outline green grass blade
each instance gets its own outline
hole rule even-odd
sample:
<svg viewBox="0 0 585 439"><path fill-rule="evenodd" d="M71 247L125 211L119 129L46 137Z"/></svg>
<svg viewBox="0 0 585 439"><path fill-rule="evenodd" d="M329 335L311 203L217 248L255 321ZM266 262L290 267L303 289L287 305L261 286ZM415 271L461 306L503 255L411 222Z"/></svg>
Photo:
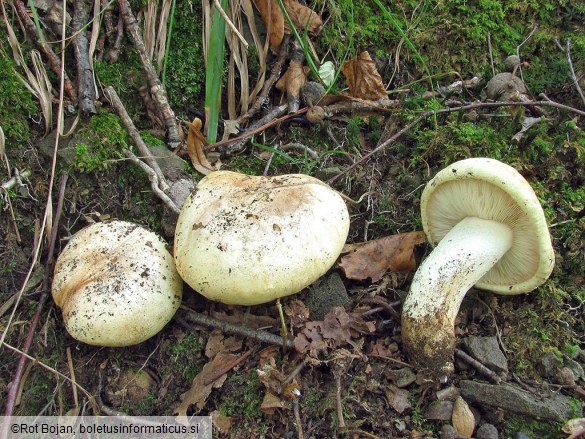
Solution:
<svg viewBox="0 0 585 439"><path fill-rule="evenodd" d="M217 136L219 117L219 113L221 105L221 91L223 76L226 22L217 9L214 9L212 20L211 31L206 67L205 108L207 123L207 138L210 143L216 142ZM221 0L221 5L224 10L228 7L228 0Z"/></svg>

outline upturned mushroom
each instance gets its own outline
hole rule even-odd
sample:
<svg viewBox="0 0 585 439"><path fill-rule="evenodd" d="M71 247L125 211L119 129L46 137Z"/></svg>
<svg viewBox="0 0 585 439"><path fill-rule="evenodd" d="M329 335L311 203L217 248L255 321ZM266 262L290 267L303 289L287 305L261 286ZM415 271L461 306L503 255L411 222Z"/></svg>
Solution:
<svg viewBox="0 0 585 439"><path fill-rule="evenodd" d="M181 303L183 283L175 268L173 259L161 238L149 230L132 223L121 221L111 221L91 225L81 230L73 236L56 261L52 292L53 300L62 310L65 326L72 337L87 344L114 347L129 346L142 342L158 333L171 319Z"/></svg>
<svg viewBox="0 0 585 439"><path fill-rule="evenodd" d="M454 163L438 173L425 187L421 200L421 212L423 227L430 243L435 247L416 272L402 309L402 338L405 349L414 365L431 379L443 379L453 371L453 358L455 343L454 322L464 296L472 286L502 294L512 295L530 292L545 282L554 267L554 254L544 214L539 202L530 185L514 168L496 160L485 158L473 158Z"/></svg>
<svg viewBox="0 0 585 439"><path fill-rule="evenodd" d="M304 175L288 175L269 177L252 176L226 171L218 171L210 174L200 181L183 207L179 216L175 234L174 251L175 263L182 278L195 290L209 299L229 304L254 305L269 302L298 292L319 278L334 264L345 242L349 227L349 215L345 204L340 195L318 179Z"/></svg>

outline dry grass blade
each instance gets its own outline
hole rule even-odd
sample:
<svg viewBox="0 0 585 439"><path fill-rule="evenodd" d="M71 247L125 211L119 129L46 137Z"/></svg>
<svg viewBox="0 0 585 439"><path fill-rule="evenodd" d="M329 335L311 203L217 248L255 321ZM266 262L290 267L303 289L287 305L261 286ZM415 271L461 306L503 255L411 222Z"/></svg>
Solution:
<svg viewBox="0 0 585 439"><path fill-rule="evenodd" d="M166 47L166 42L168 30L168 22L172 4L171 0L149 0L143 13L141 14L143 18L143 37L147 55L156 65L156 70L159 75L162 70Z"/></svg>
<svg viewBox="0 0 585 439"><path fill-rule="evenodd" d="M264 42L263 42L257 27L255 18L254 9L251 0L242 0L242 10L246 16L251 35L255 44L259 66L255 87L250 91L249 96L250 101L253 101L261 90L264 84L267 68L267 58L269 47L269 38L267 36Z"/></svg>
<svg viewBox="0 0 585 439"><path fill-rule="evenodd" d="M240 114L245 113L248 109L250 100L249 89L249 83L247 57L247 45L243 44L238 34L243 31L243 26L241 10L241 0L231 1L230 14L231 21L236 28L238 33L231 28L233 27L228 27L227 38L228 43L231 53L228 70L228 110L229 118L233 120L237 118L237 112L238 102L236 102L236 74L235 70L236 66L240 80L240 91L239 106Z"/></svg>

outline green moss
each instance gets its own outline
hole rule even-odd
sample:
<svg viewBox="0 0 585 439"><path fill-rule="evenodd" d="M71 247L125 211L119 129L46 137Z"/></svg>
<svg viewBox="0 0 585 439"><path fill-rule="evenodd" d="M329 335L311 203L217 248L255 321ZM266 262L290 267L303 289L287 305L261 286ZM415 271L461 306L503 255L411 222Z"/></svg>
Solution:
<svg viewBox="0 0 585 439"><path fill-rule="evenodd" d="M166 75L166 88L169 96L169 100L172 108L179 112L184 112L190 107L203 108L203 94L205 79L205 69L201 36L202 35L201 2L190 1L177 1L171 44L168 56Z"/></svg>
<svg viewBox="0 0 585 439"><path fill-rule="evenodd" d="M264 389L255 370L251 370L244 373L231 374L223 385L224 390L230 387L235 388L230 392L225 392L220 404L219 410L223 415L230 416L235 416L250 419L261 419L263 415L260 407L263 399Z"/></svg>
<svg viewBox="0 0 585 439"><path fill-rule="evenodd" d="M73 145L75 149L75 160L73 164L74 169L81 172L89 173L106 170L112 164L112 160L123 157L121 150L129 148L129 137L126 131L122 126L120 119L116 115L101 110L99 113L91 118L88 125L80 128L78 138L86 139Z"/></svg>
<svg viewBox="0 0 585 439"><path fill-rule="evenodd" d="M171 344L166 349L166 354L169 360L165 366L168 373L178 373L181 378L187 383L191 383L193 379L201 370L205 360L201 357L201 353L204 352L206 340L196 334L187 334L181 340Z"/></svg>
<svg viewBox="0 0 585 439"><path fill-rule="evenodd" d="M515 437L518 432L522 432L528 436L541 439L556 439L563 436L562 435L561 429L563 424L553 422L536 420L532 418L522 417L515 415L511 415L507 417L504 429L502 433L502 437Z"/></svg>
<svg viewBox="0 0 585 439"><path fill-rule="evenodd" d="M7 54L0 50L0 123L6 138L6 149L20 146L30 138L29 117L37 117L39 113L39 108L32 94L18 77L14 71L20 71L18 67ZM0 39L5 35L3 28L0 28Z"/></svg>

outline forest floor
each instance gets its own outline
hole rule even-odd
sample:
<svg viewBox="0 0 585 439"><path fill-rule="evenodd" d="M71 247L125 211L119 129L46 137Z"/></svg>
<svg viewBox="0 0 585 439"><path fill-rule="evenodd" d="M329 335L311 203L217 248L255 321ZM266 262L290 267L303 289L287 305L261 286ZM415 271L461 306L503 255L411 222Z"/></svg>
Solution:
<svg viewBox="0 0 585 439"><path fill-rule="evenodd" d="M351 224L347 243L359 243L422 230L419 199L426 183L445 166L469 157L490 157L515 167L534 189L548 222L556 263L550 278L530 294L506 296L471 288L456 318L457 354L454 373L445 382L431 382L418 375L402 345L400 312L417 266L432 249L420 241L409 248L416 265L403 270L348 275L348 262L338 263L317 283L282 301L290 338L319 327L322 349L287 349L217 327L203 326L197 315L280 336L279 314L274 304L245 307L212 303L185 285L182 308L160 333L141 344L123 348L94 347L77 341L67 333L60 310L50 298L51 267L49 230L44 227L50 187L53 221L59 210L54 257L58 256L72 235L90 223L118 219L134 222L159 233L172 248L175 218L153 192L147 175L124 157L123 150L136 148L128 130L102 91L113 86L145 143L160 154L167 150L164 118L139 91L148 79L133 43L125 36L115 62L113 35L104 36L93 63L99 89L95 114L77 119L78 111L66 96L64 124L74 132L60 139L54 170L53 161L60 81L49 70L43 103L56 114L50 124L38 101L15 74L27 76L14 59L6 23L11 23L32 72L30 28L19 24L16 1L6 7L0 33L0 123L6 138L0 174L0 333L0 407L14 404L13 415L92 414L96 403L101 414L122 413L132 416L187 414L211 415L218 437L244 438L257 437L400 437L421 438L456 437L451 424L465 437L458 416L472 423L473 438L538 438L579 437L585 428L582 412L585 399L585 131L585 7L568 2L406 1L389 6L377 1L320 0L311 5L323 22L315 32L299 36L322 61L333 61L335 76L315 122L304 113L316 103L300 95L300 110L289 117L273 112L284 103L294 106L295 91L285 85L286 94L271 86L257 114L242 122L232 139L272 112L235 152L228 143L204 148L208 159L196 164L183 147L171 160L177 170L198 182L203 176L198 170L212 167L254 175L309 174L329 183L335 190L358 202L348 202ZM165 88L180 131L186 133L194 117L204 118L206 73L203 56L201 3L186 1L177 3L171 41L165 61ZM290 69L293 37L283 43L289 52L258 49L246 24L244 34L249 43L245 82L237 72L243 62L229 63L242 48L236 36L226 49L219 136L245 113L241 99L264 69L267 79L279 58ZM15 401L9 394L35 313L44 300L28 353L35 360L25 363ZM60 1L35 11L48 36ZM495 73L513 71L495 93L486 86ZM72 47L67 47L65 65L78 85ZM154 2L130 2L140 19ZM209 372L227 366L226 373L209 384L202 384ZM500 389L491 397L482 397L476 383ZM110 11L114 30L121 12L115 4ZM515 54L521 63L506 67L504 59ZM332 293L328 303L315 303L315 297ZM327 334L325 326L344 332L344 337ZM498 100L519 105L489 106ZM254 14L262 38L262 18ZM302 75L318 80L308 68ZM349 59L354 66L339 73Z"/></svg>

